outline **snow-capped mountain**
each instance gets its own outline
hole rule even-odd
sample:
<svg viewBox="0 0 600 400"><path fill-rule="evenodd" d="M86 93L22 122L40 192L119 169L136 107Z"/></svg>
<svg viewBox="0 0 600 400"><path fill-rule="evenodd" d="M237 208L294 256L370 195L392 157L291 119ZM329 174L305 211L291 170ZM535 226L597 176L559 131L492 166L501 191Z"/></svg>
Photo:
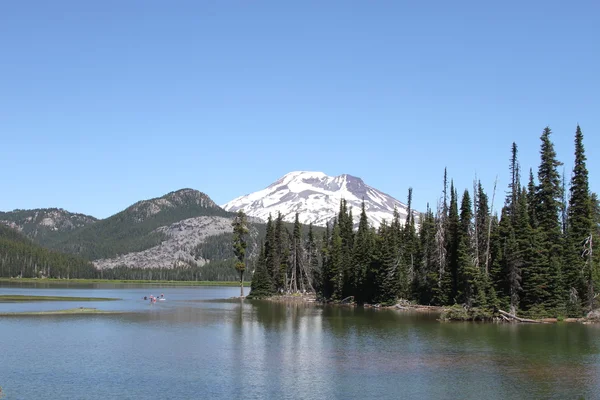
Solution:
<svg viewBox="0 0 600 400"><path fill-rule="evenodd" d="M239 197L221 206L225 210L234 212L242 209L247 215L259 218L266 221L270 213L275 218L278 212L282 213L285 221L293 222L295 218L295 212L299 213L299 221L305 224L312 223L318 226L324 226L338 214L341 199L345 199L352 210L355 223L358 224L361 206L363 199L369 221L372 226L378 227L384 219L388 222L392 221L394 208L396 206L403 222L407 219L407 205L380 191L365 184L362 179L346 174L334 177L329 176L321 172L295 171L287 174L263 190ZM418 218L418 213L414 211L414 215Z"/></svg>

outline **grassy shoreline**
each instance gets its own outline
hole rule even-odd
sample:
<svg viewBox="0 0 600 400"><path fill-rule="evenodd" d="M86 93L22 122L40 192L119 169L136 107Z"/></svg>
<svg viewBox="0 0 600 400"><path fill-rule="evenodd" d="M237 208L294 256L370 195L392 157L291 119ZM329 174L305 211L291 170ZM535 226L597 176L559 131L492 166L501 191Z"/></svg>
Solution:
<svg viewBox="0 0 600 400"><path fill-rule="evenodd" d="M122 314L126 312L120 311L107 311L99 310L95 308L87 308L81 307L77 308L62 310L43 311L23 312L8 312L0 313L0 317L23 316L38 316L61 315L107 315Z"/></svg>
<svg viewBox="0 0 600 400"><path fill-rule="evenodd" d="M53 301L109 301L122 300L118 298L110 298L88 297L80 297L58 296L48 296L26 295L0 295L0 303L5 302L30 302Z"/></svg>
<svg viewBox="0 0 600 400"><path fill-rule="evenodd" d="M239 287L239 282L233 281L180 281L158 280L119 280L97 279L63 279L45 278L41 279L33 278L0 278L0 283L34 283L57 284L73 283L78 284L133 284L156 285L189 286L220 286ZM249 287L251 282L244 282L244 287Z"/></svg>

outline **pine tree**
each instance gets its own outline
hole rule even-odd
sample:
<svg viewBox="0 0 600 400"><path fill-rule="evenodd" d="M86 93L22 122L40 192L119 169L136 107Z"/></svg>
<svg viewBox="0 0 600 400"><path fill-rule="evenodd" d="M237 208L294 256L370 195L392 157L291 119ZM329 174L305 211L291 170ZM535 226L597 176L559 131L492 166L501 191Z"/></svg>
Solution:
<svg viewBox="0 0 600 400"><path fill-rule="evenodd" d="M419 229L419 246L415 264L416 266L413 292L416 299L422 304L431 304L434 300L435 291L437 287L438 277L436 250L436 223L434 215L428 204L426 212L421 215L421 221Z"/></svg>
<svg viewBox="0 0 600 400"><path fill-rule="evenodd" d="M342 250L340 263L342 270L342 298L352 295L353 291L355 277L353 275L354 269L352 265L352 258L354 237L353 226L353 218L351 209L348 209L347 201L343 198L340 203L340 210L338 216L339 233L342 241Z"/></svg>
<svg viewBox="0 0 600 400"><path fill-rule="evenodd" d="M485 267L489 264L488 243L488 234L491 217L488 202L488 198L484 190L480 181L477 182L477 208L475 225L477 233L477 254L478 260L477 260L479 268L484 275L489 274Z"/></svg>
<svg viewBox="0 0 600 400"><path fill-rule="evenodd" d="M537 211L536 210L537 204L536 193L537 187L535 183L533 171L534 170L530 169L529 178L527 189L527 200L528 214L531 227L535 229L538 227Z"/></svg>
<svg viewBox="0 0 600 400"><path fill-rule="evenodd" d="M340 233L341 229L340 224L334 221L331 244L330 261L328 272L328 279L331 286L331 299L339 301L343 299L344 271L344 254L343 239Z"/></svg>
<svg viewBox="0 0 600 400"><path fill-rule="evenodd" d="M380 228L378 236L377 257L379 264L378 294L377 301L384 305L391 305L395 303L399 289L398 262L396 240L394 230L383 223Z"/></svg>
<svg viewBox="0 0 600 400"><path fill-rule="evenodd" d="M269 297L273 295L273 287L271 277L268 272L267 267L265 249L264 243L260 243L260 251L256 267L252 278L250 294L246 298L253 299L257 299Z"/></svg>
<svg viewBox="0 0 600 400"><path fill-rule="evenodd" d="M408 299L412 296L415 285L416 273L415 274L417 256L419 243L416 230L414 217L412 214L412 188L408 188L407 214L406 221L403 228L401 246L401 253L403 257L402 265L406 276L402 282L401 280L400 293L400 297Z"/></svg>
<svg viewBox="0 0 600 400"><path fill-rule="evenodd" d="M321 293L322 289L322 273L321 266L319 260L318 244L315 237L312 223L309 224L306 247L307 261L309 272L310 279L310 283L312 286L312 290L316 293Z"/></svg>
<svg viewBox="0 0 600 400"><path fill-rule="evenodd" d="M458 247L460 239L459 228L458 198L453 182L451 182L450 191L450 202L447 222L446 227L447 261L447 268L444 275L442 285L448 304L455 304L458 300Z"/></svg>
<svg viewBox="0 0 600 400"><path fill-rule="evenodd" d="M326 228L323 234L321 252L321 267L321 281L319 285L321 289L320 293L322 298L326 299L330 298L333 291L332 286L330 279L331 273L331 250L332 246L331 233L329 223L327 223Z"/></svg>
<svg viewBox="0 0 600 400"><path fill-rule="evenodd" d="M368 296L370 291L367 286L368 270L372 260L373 242L372 236L369 227L364 200L361 206L361 211L359 224L355 239L353 253L354 279L353 283L354 285L353 290L356 302L360 304L368 300Z"/></svg>
<svg viewBox="0 0 600 400"><path fill-rule="evenodd" d="M508 208L508 214L513 224L516 216L517 200L518 195L521 187L520 182L520 169L518 161L518 148L515 142L512 143L511 154L510 166L509 168L511 176L511 181L509 184L509 191L506 198L505 204Z"/></svg>
<svg viewBox="0 0 600 400"><path fill-rule="evenodd" d="M273 260L274 262L272 266L273 270L273 283L277 293L282 293L286 290L287 276L287 271L289 254L288 237L287 230L283 223L283 217L279 211L276 221L275 219L274 234L274 255Z"/></svg>
<svg viewBox="0 0 600 400"><path fill-rule="evenodd" d="M457 289L456 294L459 302L472 306L476 295L476 284L479 278L478 271L474 263L474 252L472 246L472 206L469 191L465 189L461 204L457 251L456 257L457 263Z"/></svg>
<svg viewBox="0 0 600 400"><path fill-rule="evenodd" d="M545 307L556 314L564 307L564 296L561 272L562 244L561 226L559 220L560 201L562 197L562 190L560 176L557 169L562 164L557 160L553 144L550 139L551 130L546 126L541 137L541 161L538 171L538 178L539 182L536 192L536 213L538 225L541 230L541 261L547 270L546 285L548 289L548 297L545 301Z"/></svg>
<svg viewBox="0 0 600 400"><path fill-rule="evenodd" d="M233 247L236 260L235 268L240 273L240 296L244 298L243 282L243 278L246 267L246 259L247 237L249 231L247 225L247 219L245 213L240 209L232 223L233 231Z"/></svg>
<svg viewBox="0 0 600 400"><path fill-rule="evenodd" d="M588 175L585 152L583 142L583 133L578 125L575 136L575 162L570 187L570 199L568 211L567 235L564 268L564 274L565 288L570 295L570 303L577 302L574 314L583 306L589 310L592 304L594 290L593 283L592 264L585 255L585 246L592 236L594 225L593 207L589 190Z"/></svg>
<svg viewBox="0 0 600 400"><path fill-rule="evenodd" d="M308 275L306 274L304 262L304 250L302 240L302 235L301 226L299 220L299 214L296 212L293 231L291 256L292 256L289 290L293 293L297 293L298 291L305 292L308 285Z"/></svg>
<svg viewBox="0 0 600 400"><path fill-rule="evenodd" d="M272 291L275 291L274 281L276 274L278 270L277 266L279 265L278 256L276 251L275 228L273 222L271 214L270 213L266 224L265 245L265 262L268 275L269 274L271 283L273 286Z"/></svg>

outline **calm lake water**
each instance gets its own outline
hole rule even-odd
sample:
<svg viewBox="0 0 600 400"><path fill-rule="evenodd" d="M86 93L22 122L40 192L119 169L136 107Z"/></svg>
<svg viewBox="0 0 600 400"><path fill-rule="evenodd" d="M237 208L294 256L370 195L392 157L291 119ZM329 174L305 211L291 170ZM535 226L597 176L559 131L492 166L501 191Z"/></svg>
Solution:
<svg viewBox="0 0 600 400"><path fill-rule="evenodd" d="M58 302L32 303L0 303L0 312L52 310L83 306L132 312L119 315L99 315L24 317L0 317L0 386L8 399L422 399L541 399L600 399L600 325L559 324L555 325L508 325L438 322L435 315L393 311L232 300L232 296L239 295L239 288L102 285L74 286L10 286L0 284L0 294L51 295L122 298L113 302L72 303ZM164 293L167 300L152 305L142 300L143 295Z"/></svg>

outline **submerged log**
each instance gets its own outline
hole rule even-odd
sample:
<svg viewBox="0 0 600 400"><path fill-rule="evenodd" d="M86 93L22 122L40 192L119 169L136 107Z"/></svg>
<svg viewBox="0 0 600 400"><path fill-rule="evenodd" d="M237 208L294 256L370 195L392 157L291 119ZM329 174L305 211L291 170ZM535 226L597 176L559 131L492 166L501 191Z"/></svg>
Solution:
<svg viewBox="0 0 600 400"><path fill-rule="evenodd" d="M499 313L504 317L509 318L516 321L526 323L543 323L545 322L541 321L530 319L521 318L509 313L502 310L498 310Z"/></svg>

